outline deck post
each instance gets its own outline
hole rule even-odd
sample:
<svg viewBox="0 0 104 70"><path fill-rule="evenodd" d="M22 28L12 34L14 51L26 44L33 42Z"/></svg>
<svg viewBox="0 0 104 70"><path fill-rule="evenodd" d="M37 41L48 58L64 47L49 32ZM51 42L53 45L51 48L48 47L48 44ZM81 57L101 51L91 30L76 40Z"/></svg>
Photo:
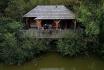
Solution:
<svg viewBox="0 0 104 70"><path fill-rule="evenodd" d="M76 31L76 23L77 23L75 19L74 21L74 31Z"/></svg>
<svg viewBox="0 0 104 70"><path fill-rule="evenodd" d="M38 20L37 18L36 23L38 29L39 29L43 26L41 24L42 20Z"/></svg>
<svg viewBox="0 0 104 70"><path fill-rule="evenodd" d="M26 18L26 28L29 28L28 23L28 18Z"/></svg>
<svg viewBox="0 0 104 70"><path fill-rule="evenodd" d="M55 25L56 24L55 28L56 26L56 30L58 30L59 26L59 24L61 20L54 20Z"/></svg>

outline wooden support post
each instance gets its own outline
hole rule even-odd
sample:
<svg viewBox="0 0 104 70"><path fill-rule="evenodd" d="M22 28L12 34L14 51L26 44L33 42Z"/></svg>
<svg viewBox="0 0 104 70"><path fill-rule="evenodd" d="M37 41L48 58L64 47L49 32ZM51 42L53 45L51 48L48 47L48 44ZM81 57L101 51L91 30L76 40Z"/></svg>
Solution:
<svg viewBox="0 0 104 70"><path fill-rule="evenodd" d="M26 18L26 25L25 23L26 28L30 27L28 25L28 18Z"/></svg>
<svg viewBox="0 0 104 70"><path fill-rule="evenodd" d="M76 20L74 20L74 31L76 31Z"/></svg>
<svg viewBox="0 0 104 70"><path fill-rule="evenodd" d="M38 20L37 18L36 23L38 29L42 28L42 23L41 25L42 20Z"/></svg>
<svg viewBox="0 0 104 70"><path fill-rule="evenodd" d="M54 20L55 25L56 24L55 28L56 26L56 30L58 30L59 26L59 24L61 20Z"/></svg>

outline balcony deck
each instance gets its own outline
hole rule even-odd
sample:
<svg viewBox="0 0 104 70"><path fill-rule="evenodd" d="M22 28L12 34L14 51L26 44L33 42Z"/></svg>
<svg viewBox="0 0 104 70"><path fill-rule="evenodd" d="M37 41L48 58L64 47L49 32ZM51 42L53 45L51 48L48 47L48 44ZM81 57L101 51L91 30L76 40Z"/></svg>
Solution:
<svg viewBox="0 0 104 70"><path fill-rule="evenodd" d="M49 30L45 30L33 29L29 29L27 30L20 30L19 32L19 36L23 38L29 37L30 38L63 38L68 36L68 33L74 33L74 30L68 29L63 29L65 30L60 29L56 30L55 29Z"/></svg>

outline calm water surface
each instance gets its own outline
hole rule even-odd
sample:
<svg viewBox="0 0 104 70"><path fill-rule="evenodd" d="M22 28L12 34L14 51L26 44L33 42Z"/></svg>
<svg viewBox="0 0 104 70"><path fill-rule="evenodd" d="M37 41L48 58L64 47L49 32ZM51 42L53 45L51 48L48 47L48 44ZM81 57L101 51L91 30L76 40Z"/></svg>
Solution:
<svg viewBox="0 0 104 70"><path fill-rule="evenodd" d="M91 57L87 58L89 57L81 57L73 58L67 57L63 57L56 53L49 53L47 54L42 56L39 60L39 61L36 62L36 60L30 61L32 62L25 63L25 64L20 66L10 65L6 65L0 64L0 70L104 70L104 61L101 60L97 58Z"/></svg>

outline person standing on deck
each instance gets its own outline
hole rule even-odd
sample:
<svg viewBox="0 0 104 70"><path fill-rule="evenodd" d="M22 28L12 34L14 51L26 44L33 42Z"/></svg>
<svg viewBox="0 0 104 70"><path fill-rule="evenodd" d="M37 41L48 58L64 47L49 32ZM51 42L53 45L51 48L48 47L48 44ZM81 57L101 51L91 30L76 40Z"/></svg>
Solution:
<svg viewBox="0 0 104 70"><path fill-rule="evenodd" d="M44 30L48 31L47 30L48 28L48 24L44 24Z"/></svg>

